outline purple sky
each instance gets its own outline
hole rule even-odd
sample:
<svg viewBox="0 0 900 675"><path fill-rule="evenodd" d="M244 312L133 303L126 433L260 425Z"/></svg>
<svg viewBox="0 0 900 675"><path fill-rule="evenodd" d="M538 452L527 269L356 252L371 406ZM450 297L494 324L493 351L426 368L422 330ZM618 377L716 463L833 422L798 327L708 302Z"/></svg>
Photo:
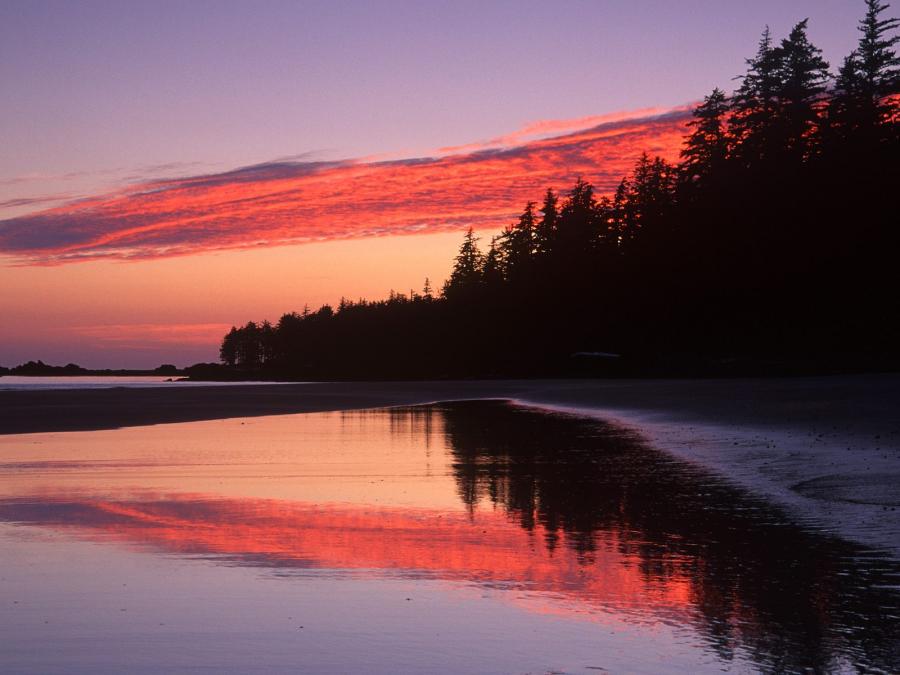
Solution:
<svg viewBox="0 0 900 675"><path fill-rule="evenodd" d="M809 34L835 68L854 47L864 0L612 0L589 2L425 2L236 2L195 0L172 2L2 0L0 4L0 224L18 222L16 232L27 240L91 234L83 203L69 208L61 217L69 230L48 231L45 216L22 217L79 197L143 190L151 180L214 174L276 160L302 162L343 159L428 157L438 149L504 137L537 121L573 119L646 109L665 110L699 99L715 86L731 90L767 23L779 40L797 20L810 17ZM438 287L457 244L457 232L184 255L174 259L119 263L100 260L53 267L33 265L0 254L0 365L12 365L31 358L96 366L145 366L213 359L223 327L346 297L383 297L390 288L418 288L427 274ZM476 193L489 184L500 202L510 196L503 167L465 183ZM101 233L148 219L140 208L124 220L113 214ZM597 165L587 172L592 180L609 168L610 153L599 144ZM398 208L412 199L402 180L390 197ZM176 235L191 238L190 230L169 223ZM339 211L346 206L334 198L328 207ZM613 174L632 160L622 155ZM132 200L99 202L128 207ZM225 229L242 236L238 222ZM186 188L185 198L204 199ZM234 202L226 193L216 204Z"/></svg>
<svg viewBox="0 0 900 675"><path fill-rule="evenodd" d="M0 202L95 191L122 180L220 170L283 157L340 158L386 153L420 155L436 148L501 135L534 120L567 118L647 107L667 107L696 99L715 86L728 87L754 49L766 22L781 37L796 20L811 16L810 35L834 63L853 47L862 0L655 1L537 2L139 2L42 2L38 0L8 0L0 5L0 79L3 83L0 111ZM36 208L28 204L0 210L0 217L14 216Z"/></svg>

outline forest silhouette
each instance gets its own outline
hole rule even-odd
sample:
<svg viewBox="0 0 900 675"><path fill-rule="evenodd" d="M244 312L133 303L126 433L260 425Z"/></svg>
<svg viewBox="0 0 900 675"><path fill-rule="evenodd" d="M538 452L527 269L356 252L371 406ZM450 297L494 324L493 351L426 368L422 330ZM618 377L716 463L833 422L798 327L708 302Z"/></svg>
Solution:
<svg viewBox="0 0 900 675"><path fill-rule="evenodd" d="M900 59L896 54L898 19L886 17L887 3L866 0L857 46L834 73L807 36L807 19L800 22L779 42L766 29L738 87L730 96L717 87L694 110L678 164L643 154L612 195L597 196L590 182L581 178L564 195L548 189L540 202L529 202L516 221L482 248L473 230L466 232L448 280L438 294L427 279L421 292L395 293L380 301L342 299L338 306L285 314L276 324L251 322L233 329L222 339L220 375L252 372L287 378L528 376L574 374L728 372L729 368L849 368L896 367L900 329L897 274L898 241L897 192L900 185Z"/></svg>

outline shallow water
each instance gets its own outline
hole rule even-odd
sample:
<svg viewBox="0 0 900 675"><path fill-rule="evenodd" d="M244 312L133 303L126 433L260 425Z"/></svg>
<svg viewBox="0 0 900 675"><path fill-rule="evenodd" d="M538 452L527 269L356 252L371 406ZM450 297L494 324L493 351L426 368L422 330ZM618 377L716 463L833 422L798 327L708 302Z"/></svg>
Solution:
<svg viewBox="0 0 900 675"><path fill-rule="evenodd" d="M491 672L900 671L900 571L896 561L793 522L771 505L737 491L701 470L656 451L633 434L594 421L487 401L406 408L215 421L102 431L0 437L0 669L4 672L170 672L206 669L216 672Z"/></svg>

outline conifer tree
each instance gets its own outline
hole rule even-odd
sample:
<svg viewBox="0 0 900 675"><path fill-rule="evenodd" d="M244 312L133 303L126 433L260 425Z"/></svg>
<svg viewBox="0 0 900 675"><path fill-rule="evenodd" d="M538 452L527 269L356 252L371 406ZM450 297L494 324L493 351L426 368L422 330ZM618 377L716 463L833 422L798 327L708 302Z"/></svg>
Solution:
<svg viewBox="0 0 900 675"><path fill-rule="evenodd" d="M237 327L233 326L223 339L220 349L220 360L228 366L234 366L237 360L238 352L238 345L239 333Z"/></svg>
<svg viewBox="0 0 900 675"><path fill-rule="evenodd" d="M900 35L890 35L900 24L900 19L895 18L883 19L879 16L890 6L877 0L866 0L867 12L859 25L860 37L857 49L845 59L836 79L830 115L833 124L838 134L846 140L854 139L860 141L880 137L879 127L894 120L898 113L898 103L894 95L900 92L900 60L894 48L900 40Z"/></svg>
<svg viewBox="0 0 900 675"><path fill-rule="evenodd" d="M823 97L829 77L828 64L821 56L821 51L810 42L806 32L808 20L804 19L795 25L788 37L782 41L780 62L781 80L777 93L780 106L777 117L784 132L783 142L786 150L800 157L805 157L815 150L816 141L814 137L820 130L819 126Z"/></svg>
<svg viewBox="0 0 900 675"><path fill-rule="evenodd" d="M473 234L473 228L468 228L455 260L450 276L444 286L443 295L448 298L460 297L465 295L477 288L481 282L483 269L483 256L477 245L478 238Z"/></svg>
<svg viewBox="0 0 900 675"><path fill-rule="evenodd" d="M645 230L658 227L664 219L667 211L673 203L675 178L675 169L659 156L651 160L646 152L639 158L628 184L629 191L627 196L631 221L630 225L635 230ZM636 231L632 236L636 236Z"/></svg>
<svg viewBox="0 0 900 675"><path fill-rule="evenodd" d="M505 277L518 282L529 274L535 250L535 229L536 225L535 212L536 202L528 202L517 223L505 229L499 240L499 247L505 269Z"/></svg>
<svg viewBox="0 0 900 675"><path fill-rule="evenodd" d="M619 182L610 205L610 222L616 244L620 248L626 247L631 241L636 230L631 227L630 206L629 202L630 184L626 176Z"/></svg>
<svg viewBox="0 0 900 675"><path fill-rule="evenodd" d="M745 165L752 165L770 154L772 127L778 111L778 93L782 87L782 65L783 57L781 49L773 47L770 30L767 25L760 39L756 56L747 60L748 70L741 78L742 82L732 99L732 115L729 128L733 153L739 157Z"/></svg>
<svg viewBox="0 0 900 675"><path fill-rule="evenodd" d="M270 362L275 357L276 351L276 336L274 327L268 320L264 320L259 327L260 353L260 359L263 364Z"/></svg>
<svg viewBox="0 0 900 675"><path fill-rule="evenodd" d="M885 98L900 91L900 59L893 48L900 40L900 35L888 35L900 26L900 19L896 18L881 19L880 15L890 7L879 0L866 0L867 10L865 17L861 20L859 28L861 35L857 51L857 55L864 93L877 105L887 105Z"/></svg>
<svg viewBox="0 0 900 675"><path fill-rule="evenodd" d="M542 215L535 229L535 244L536 252L540 255L548 255L553 249L557 233L558 220L559 216L558 209L558 198L552 189L548 188L545 194L543 202L540 211Z"/></svg>
<svg viewBox="0 0 900 675"><path fill-rule="evenodd" d="M505 261L498 241L500 237L494 237L491 241L487 254L485 255L482 270L482 281L486 287L494 289L499 288L503 283L506 277L505 270Z"/></svg>
<svg viewBox="0 0 900 675"><path fill-rule="evenodd" d="M237 345L237 363L241 365L253 367L260 364L262 357L262 349L260 337L260 327L254 322L250 320L239 332L239 339Z"/></svg>
<svg viewBox="0 0 900 675"><path fill-rule="evenodd" d="M597 213L596 202L593 192L593 186L579 177L569 194L560 211L557 230L558 251L557 256L564 260L570 261L584 258L587 253L596 249L598 241Z"/></svg>
<svg viewBox="0 0 900 675"><path fill-rule="evenodd" d="M729 105L726 94L716 87L693 112L693 118L688 124L692 129L681 152L682 163L680 174L682 181L690 185L700 183L708 176L719 171L727 155L728 145L726 133L726 121Z"/></svg>

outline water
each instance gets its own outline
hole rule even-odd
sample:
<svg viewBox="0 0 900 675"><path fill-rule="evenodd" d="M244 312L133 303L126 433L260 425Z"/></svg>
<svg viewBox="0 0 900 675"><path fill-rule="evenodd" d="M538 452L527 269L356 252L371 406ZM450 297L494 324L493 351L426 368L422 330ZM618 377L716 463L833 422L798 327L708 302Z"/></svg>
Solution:
<svg viewBox="0 0 900 675"><path fill-rule="evenodd" d="M674 460L620 429L592 421L487 401L393 409L227 420L104 431L0 436L0 669L4 672L384 672L809 672L900 672L900 570L896 561L793 522L775 507L733 489L694 466Z"/></svg>
<svg viewBox="0 0 900 675"><path fill-rule="evenodd" d="M260 384L275 384L271 382L205 382L199 381L193 382L175 381L179 376L20 376L8 375L0 377L0 390L96 389L104 389L120 387L137 388L211 386L245 385Z"/></svg>

